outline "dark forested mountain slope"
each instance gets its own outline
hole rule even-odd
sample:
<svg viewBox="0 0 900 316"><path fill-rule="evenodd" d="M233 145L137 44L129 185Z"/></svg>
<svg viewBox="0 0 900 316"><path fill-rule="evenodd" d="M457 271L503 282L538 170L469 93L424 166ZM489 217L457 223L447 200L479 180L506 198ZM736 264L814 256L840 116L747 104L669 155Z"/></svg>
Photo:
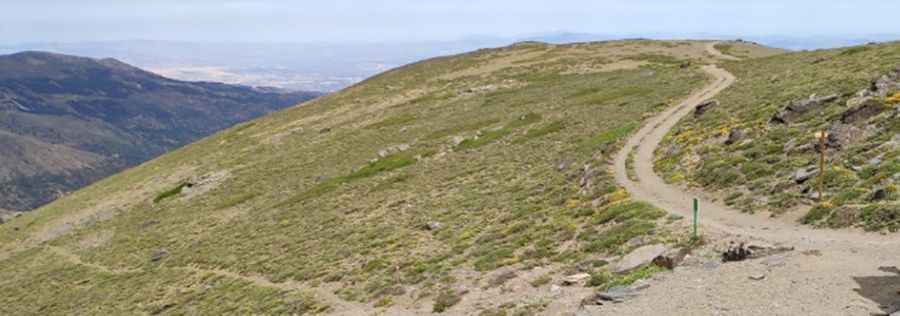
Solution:
<svg viewBox="0 0 900 316"><path fill-rule="evenodd" d="M40 52L25 52L0 57L0 153L0 209L23 211L42 205L69 191L85 186L93 181L144 161L230 126L317 97L315 93L279 93L248 87L202 82L185 82L168 79L112 59L100 60Z"/></svg>

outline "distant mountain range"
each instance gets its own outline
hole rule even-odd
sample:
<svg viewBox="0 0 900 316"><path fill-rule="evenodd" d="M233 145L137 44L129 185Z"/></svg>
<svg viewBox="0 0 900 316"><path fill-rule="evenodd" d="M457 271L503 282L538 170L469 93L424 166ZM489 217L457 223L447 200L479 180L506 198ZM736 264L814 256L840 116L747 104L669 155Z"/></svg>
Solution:
<svg viewBox="0 0 900 316"><path fill-rule="evenodd" d="M51 201L63 194L131 166L135 165L233 125L320 96L311 92L279 93L271 90L207 82L187 82L168 79L113 59L94 59L42 52L26 52L0 56L0 147L0 209L19 211L29 210Z"/></svg>

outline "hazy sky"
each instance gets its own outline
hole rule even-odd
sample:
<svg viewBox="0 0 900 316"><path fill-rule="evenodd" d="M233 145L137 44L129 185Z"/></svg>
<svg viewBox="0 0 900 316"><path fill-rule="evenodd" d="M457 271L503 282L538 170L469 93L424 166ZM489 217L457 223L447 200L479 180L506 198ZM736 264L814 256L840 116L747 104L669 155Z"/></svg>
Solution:
<svg viewBox="0 0 900 316"><path fill-rule="evenodd" d="M275 0L0 0L0 44L47 41L87 41L137 39L209 41L313 42L453 40L472 35L518 36L557 31L637 35L643 34L694 35L700 33L730 35L850 35L895 33L900 30L900 3L889 0L828 1L824 0L708 0L547 1L527 0L385 0L381 1L359 0L279 1Z"/></svg>

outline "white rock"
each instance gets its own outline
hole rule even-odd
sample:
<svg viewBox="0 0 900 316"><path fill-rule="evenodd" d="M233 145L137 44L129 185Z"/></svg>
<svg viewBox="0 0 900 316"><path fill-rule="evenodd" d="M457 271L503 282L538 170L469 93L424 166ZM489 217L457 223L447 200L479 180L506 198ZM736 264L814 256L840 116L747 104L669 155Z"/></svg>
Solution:
<svg viewBox="0 0 900 316"><path fill-rule="evenodd" d="M585 273L578 273L580 274L569 275L571 276L566 276L562 281L562 285L569 286L573 285L582 284L592 277L589 274Z"/></svg>

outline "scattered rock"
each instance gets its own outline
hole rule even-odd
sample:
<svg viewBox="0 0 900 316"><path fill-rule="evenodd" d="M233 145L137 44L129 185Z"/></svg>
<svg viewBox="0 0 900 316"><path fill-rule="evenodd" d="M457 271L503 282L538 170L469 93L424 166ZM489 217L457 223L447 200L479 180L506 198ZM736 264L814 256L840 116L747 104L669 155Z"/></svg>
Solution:
<svg viewBox="0 0 900 316"><path fill-rule="evenodd" d="M426 230L433 231L435 231L440 229L443 227L442 223L435 221L431 222L430 222L425 225Z"/></svg>
<svg viewBox="0 0 900 316"><path fill-rule="evenodd" d="M637 292L625 286L617 286L609 289L605 291L598 293L596 297L604 301L618 302L622 302L633 297L637 296Z"/></svg>
<svg viewBox="0 0 900 316"><path fill-rule="evenodd" d="M151 262L158 262L167 256L168 256L168 252L164 250L161 250L156 252L150 257Z"/></svg>
<svg viewBox="0 0 900 316"><path fill-rule="evenodd" d="M823 97L818 97L814 94L805 100L798 100L790 102L783 110L771 118L770 122L778 124L789 124L794 122L798 118L808 111L838 99L840 95L834 94Z"/></svg>
<svg viewBox="0 0 900 316"><path fill-rule="evenodd" d="M601 298L599 293L595 294L593 294L583 299L582 300L580 305L583 306L600 306L604 305L605 300ZM582 310L577 314L578 316L583 315L589 315L591 314L586 311ZM586 313L581 313L581 312L585 312Z"/></svg>
<svg viewBox="0 0 900 316"><path fill-rule="evenodd" d="M727 145L731 145L736 143L744 139L746 136L745 132L742 129L736 128L730 131L729 135L724 144Z"/></svg>
<svg viewBox="0 0 900 316"><path fill-rule="evenodd" d="M853 125L840 122L834 122L828 130L828 135L826 145L829 148L841 149L846 147L851 144L855 143L862 139L866 138L865 130L859 127Z"/></svg>
<svg viewBox="0 0 900 316"><path fill-rule="evenodd" d="M795 170L792 178L797 184L801 184L805 182L815 176L819 173L818 167L811 167L804 168Z"/></svg>
<svg viewBox="0 0 900 316"><path fill-rule="evenodd" d="M616 265L612 271L619 274L628 272L646 265L652 263L653 260L666 253L669 249L668 247L662 244L655 244L641 247L633 251L621 259Z"/></svg>
<svg viewBox="0 0 900 316"><path fill-rule="evenodd" d="M609 203L608 198L605 196L601 196L591 201L591 203L592 207L597 208L604 206Z"/></svg>
<svg viewBox="0 0 900 316"><path fill-rule="evenodd" d="M513 271L506 271L496 276L488 282L487 288L492 288L500 286L504 284L508 281L514 279L519 276Z"/></svg>
<svg viewBox="0 0 900 316"><path fill-rule="evenodd" d="M772 256L762 260L761 264L762 264L769 267L778 267L786 265L786 258L783 256Z"/></svg>
<svg viewBox="0 0 900 316"><path fill-rule="evenodd" d="M820 200L821 198L820 193L817 191L810 191L806 194L806 198L812 200ZM827 197L827 194L823 194L826 195Z"/></svg>
<svg viewBox="0 0 900 316"><path fill-rule="evenodd" d="M161 222L157 220L149 220L144 222L140 225L141 230L142 229L145 229L158 224Z"/></svg>
<svg viewBox="0 0 900 316"><path fill-rule="evenodd" d="M465 138L461 136L454 136L451 141L452 146L456 147L457 146L461 144L461 143L465 141Z"/></svg>
<svg viewBox="0 0 900 316"><path fill-rule="evenodd" d="M866 165L871 166L876 166L880 165L883 161L883 155L878 155L880 156L871 159L866 162Z"/></svg>
<svg viewBox="0 0 900 316"><path fill-rule="evenodd" d="M647 242L645 236L637 236L628 240L625 244L625 248L635 248L643 245Z"/></svg>
<svg viewBox="0 0 900 316"><path fill-rule="evenodd" d="M694 117L698 117L702 115L711 108L716 107L720 104L719 101L715 100L710 100L703 102L696 106L694 112Z"/></svg>
<svg viewBox="0 0 900 316"><path fill-rule="evenodd" d="M822 252L821 251L816 249L811 249L813 250L807 250L800 252L804 255L809 256L815 256L817 257L822 256Z"/></svg>
<svg viewBox="0 0 900 316"><path fill-rule="evenodd" d="M380 150L377 155L381 158L385 158L390 155L395 153L404 152L410 149L412 147L408 144L401 144L393 146Z"/></svg>
<svg viewBox="0 0 900 316"><path fill-rule="evenodd" d="M583 284L588 280L591 278L590 274L584 273L579 273L573 275L567 276L563 278L561 284L564 286L582 285Z"/></svg>
<svg viewBox="0 0 900 316"><path fill-rule="evenodd" d="M589 272L594 271L595 268L606 266L610 263L606 260L598 259L588 260L580 262L576 266L577 271L582 272Z"/></svg>
<svg viewBox="0 0 900 316"><path fill-rule="evenodd" d="M679 248L677 249L673 249L668 251L664 254L654 259L653 264L667 269L672 270L677 266L681 264L689 255L691 250L687 248Z"/></svg>
<svg viewBox="0 0 900 316"><path fill-rule="evenodd" d="M759 281L763 280L767 277L766 276L765 274L755 274L748 277L752 280Z"/></svg>
<svg viewBox="0 0 900 316"><path fill-rule="evenodd" d="M562 289L560 286L553 284L550 288L550 293L555 296L561 293Z"/></svg>
<svg viewBox="0 0 900 316"><path fill-rule="evenodd" d="M870 201L874 202L879 201L885 200L888 196L888 192L883 188L880 188L873 192L872 196L870 197Z"/></svg>
<svg viewBox="0 0 900 316"><path fill-rule="evenodd" d="M680 154L682 149L678 144L670 144L665 147L664 151L667 156L672 156Z"/></svg>
<svg viewBox="0 0 900 316"><path fill-rule="evenodd" d="M642 279L634 282L629 288L633 291L641 291L646 289L650 287L652 285L646 280Z"/></svg>
<svg viewBox="0 0 900 316"><path fill-rule="evenodd" d="M323 134L331 132L332 129L330 128L324 128L319 131L320 134Z"/></svg>
<svg viewBox="0 0 900 316"><path fill-rule="evenodd" d="M858 96L862 98L869 97L885 97L890 91L900 89L900 66L889 73L872 82L869 88L859 92Z"/></svg>
<svg viewBox="0 0 900 316"><path fill-rule="evenodd" d="M810 150L814 148L814 145L810 143L798 144L797 139L792 139L784 144L783 151L786 153L802 153Z"/></svg>
<svg viewBox="0 0 900 316"><path fill-rule="evenodd" d="M744 247L744 243L740 243L738 246L734 246L734 243L731 243L729 247L722 255L722 262L729 262L742 261L748 259L752 255L752 251Z"/></svg>
<svg viewBox="0 0 900 316"><path fill-rule="evenodd" d="M747 246L747 249L751 251L752 253L750 257L753 258L758 258L765 257L788 252L795 250L795 247L778 246L766 245L760 245L756 244Z"/></svg>
<svg viewBox="0 0 900 316"><path fill-rule="evenodd" d="M711 261L707 262L702 265L704 269L709 270L713 270L717 269L722 265L718 262L714 261Z"/></svg>

